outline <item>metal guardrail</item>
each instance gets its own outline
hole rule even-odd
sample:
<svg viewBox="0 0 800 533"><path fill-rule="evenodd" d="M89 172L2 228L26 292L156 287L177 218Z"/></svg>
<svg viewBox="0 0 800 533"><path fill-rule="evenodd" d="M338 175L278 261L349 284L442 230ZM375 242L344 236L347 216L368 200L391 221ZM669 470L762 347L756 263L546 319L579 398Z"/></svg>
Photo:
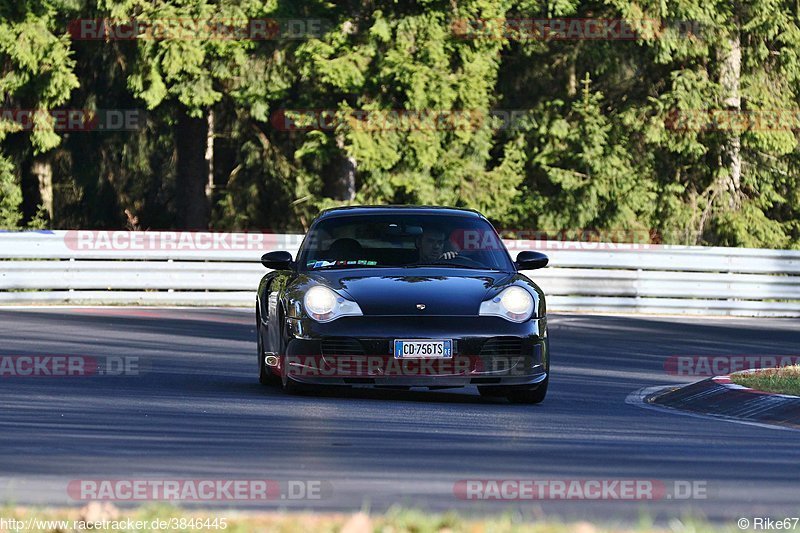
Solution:
<svg viewBox="0 0 800 533"><path fill-rule="evenodd" d="M265 251L280 249L296 253L303 236L255 233L46 231L38 232L0 232L0 304L25 303L199 305L253 305L256 287L265 270L258 260ZM549 268L527 273L546 291L550 311L594 311L755 316L800 316L800 252L773 250L545 241L504 241L513 255L522 250L536 249L551 256Z"/></svg>

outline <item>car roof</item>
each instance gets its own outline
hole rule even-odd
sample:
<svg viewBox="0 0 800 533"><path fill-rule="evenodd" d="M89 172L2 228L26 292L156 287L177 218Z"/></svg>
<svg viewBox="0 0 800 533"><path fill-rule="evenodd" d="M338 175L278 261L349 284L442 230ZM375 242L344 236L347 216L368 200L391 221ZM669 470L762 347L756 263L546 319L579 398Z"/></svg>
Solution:
<svg viewBox="0 0 800 533"><path fill-rule="evenodd" d="M361 215L397 214L400 210L405 214L427 214L461 216L484 218L482 214L475 210L470 209L440 206L414 205L362 205L360 206L346 206L327 209L321 212L317 218L319 220L325 218L331 218L339 216Z"/></svg>

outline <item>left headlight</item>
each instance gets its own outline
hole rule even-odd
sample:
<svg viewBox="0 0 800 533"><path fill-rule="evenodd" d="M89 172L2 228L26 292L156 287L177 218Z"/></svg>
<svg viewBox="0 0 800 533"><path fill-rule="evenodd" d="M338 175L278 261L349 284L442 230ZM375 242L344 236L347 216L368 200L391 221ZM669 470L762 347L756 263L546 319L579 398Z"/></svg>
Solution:
<svg viewBox="0 0 800 533"><path fill-rule="evenodd" d="M513 322L523 322L531 317L535 309L535 301L532 295L528 291L521 287L517 286L511 286L501 292L492 298L481 303L479 311L479 315L484 316L498 316Z"/></svg>
<svg viewBox="0 0 800 533"><path fill-rule="evenodd" d="M343 316L360 316L363 314L357 303L346 299L332 290L326 287L317 285L309 289L305 294L303 300L305 309L308 315L313 319L319 322L329 322Z"/></svg>

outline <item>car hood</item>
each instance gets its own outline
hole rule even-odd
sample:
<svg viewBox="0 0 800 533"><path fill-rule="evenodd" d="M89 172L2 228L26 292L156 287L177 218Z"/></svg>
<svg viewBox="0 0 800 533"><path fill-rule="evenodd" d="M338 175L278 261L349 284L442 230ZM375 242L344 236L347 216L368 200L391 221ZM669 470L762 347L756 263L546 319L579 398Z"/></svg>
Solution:
<svg viewBox="0 0 800 533"><path fill-rule="evenodd" d="M435 268L416 268L412 269L370 269L325 271L308 273L308 277L331 288L356 301L365 315L456 316L476 316L481 302L504 287L514 278L514 274L502 272L458 270ZM419 304L425 305L424 310L417 309Z"/></svg>

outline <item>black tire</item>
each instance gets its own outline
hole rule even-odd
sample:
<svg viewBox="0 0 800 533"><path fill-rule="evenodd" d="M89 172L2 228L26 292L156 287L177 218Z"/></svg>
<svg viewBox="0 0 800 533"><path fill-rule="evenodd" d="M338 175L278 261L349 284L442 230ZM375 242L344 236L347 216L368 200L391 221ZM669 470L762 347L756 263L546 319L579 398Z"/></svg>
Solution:
<svg viewBox="0 0 800 533"><path fill-rule="evenodd" d="M260 331L260 315L257 309L256 314L256 324L257 344L259 375L259 383L263 385L274 386L280 383L280 381L267 367L264 360L263 342Z"/></svg>
<svg viewBox="0 0 800 533"><path fill-rule="evenodd" d="M276 382L280 384L283 392L292 395L301 395L308 391L308 386L291 379L288 375L288 368L284 355L277 355L281 360L281 376L279 377L275 376ZM285 354L286 352L284 345L283 332L281 332L281 337L280 341L279 354ZM279 323L283 323L283 316L280 310L278 312L277 319Z"/></svg>
<svg viewBox="0 0 800 533"><path fill-rule="evenodd" d="M520 404L537 404L541 402L545 399L547 393L549 376L545 380L540 383L536 389L519 389L513 388L508 391L507 397L510 402Z"/></svg>

